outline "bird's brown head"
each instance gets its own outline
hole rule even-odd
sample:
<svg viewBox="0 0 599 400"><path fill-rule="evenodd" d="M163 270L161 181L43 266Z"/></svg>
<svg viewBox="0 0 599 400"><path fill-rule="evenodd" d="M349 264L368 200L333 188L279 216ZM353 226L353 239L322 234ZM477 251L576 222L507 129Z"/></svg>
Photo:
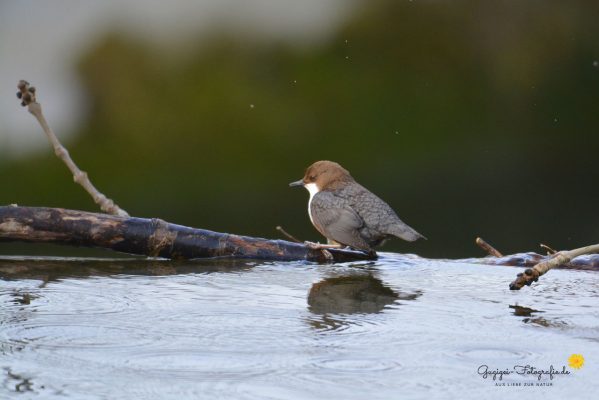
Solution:
<svg viewBox="0 0 599 400"><path fill-rule="evenodd" d="M306 171L303 179L291 183L290 186L307 186L312 184L317 187L317 191L326 190L334 190L348 183L354 181L349 172L336 162L322 160L324 161L318 161L309 166Z"/></svg>

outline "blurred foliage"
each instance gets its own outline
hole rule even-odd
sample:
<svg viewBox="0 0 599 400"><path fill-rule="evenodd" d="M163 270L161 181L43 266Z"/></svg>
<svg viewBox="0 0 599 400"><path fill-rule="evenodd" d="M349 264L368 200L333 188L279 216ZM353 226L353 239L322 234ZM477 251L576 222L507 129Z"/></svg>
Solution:
<svg viewBox="0 0 599 400"><path fill-rule="evenodd" d="M597 158L599 146L599 23L599 2L554 1L440 2L368 1L328 42L308 48L216 34L180 52L154 48L117 35L107 36L84 55L79 68L89 99L89 119L66 147L98 187L134 216L159 218L182 224L254 236L279 237L274 227L280 224L298 237L320 241L306 214L307 192L287 187L288 182L299 179L308 165L318 159L336 160L349 169L357 180L390 203L404 220L430 239L414 244L392 241L384 249L438 257L482 255L473 242L479 234L504 253L537 249L539 241L563 249L597 242L599 192ZM89 198L72 180L64 166L50 152L0 165L1 202L97 210ZM0 252L7 254L23 248L1 245ZM52 101L46 92L41 102Z"/></svg>

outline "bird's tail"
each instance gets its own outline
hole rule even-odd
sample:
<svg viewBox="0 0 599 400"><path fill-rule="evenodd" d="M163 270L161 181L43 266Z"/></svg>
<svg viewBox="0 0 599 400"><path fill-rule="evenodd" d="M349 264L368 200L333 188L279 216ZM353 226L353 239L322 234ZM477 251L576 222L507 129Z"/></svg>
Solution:
<svg viewBox="0 0 599 400"><path fill-rule="evenodd" d="M427 240L427 238L419 233L408 225L401 223L403 224L397 224L393 225L388 233L404 240L412 242L422 238L423 239Z"/></svg>

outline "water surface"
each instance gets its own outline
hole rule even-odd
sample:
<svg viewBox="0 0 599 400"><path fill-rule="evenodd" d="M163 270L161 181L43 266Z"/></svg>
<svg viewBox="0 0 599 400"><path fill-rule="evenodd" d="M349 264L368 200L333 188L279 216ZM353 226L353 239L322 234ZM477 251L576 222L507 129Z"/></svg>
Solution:
<svg viewBox="0 0 599 400"><path fill-rule="evenodd" d="M599 274L590 271L552 270L533 286L514 293L507 287L520 269L425 260L384 253L379 261L329 265L220 260L184 262L117 260L0 259L0 398L147 399L316 399L474 398L497 399L524 393L530 398L588 398L599 391L599 311ZM565 368L571 373L550 378L510 374L500 382L519 386L497 386L490 376L485 379L478 372L482 364L491 369L512 369L516 365L531 365L538 369ZM568 366L568 356L581 353L587 362L579 371Z"/></svg>

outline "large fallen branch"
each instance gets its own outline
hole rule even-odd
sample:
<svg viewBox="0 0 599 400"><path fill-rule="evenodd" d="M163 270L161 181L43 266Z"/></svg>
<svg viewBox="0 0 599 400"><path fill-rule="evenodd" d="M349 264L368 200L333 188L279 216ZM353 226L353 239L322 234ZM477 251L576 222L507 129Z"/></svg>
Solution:
<svg viewBox="0 0 599 400"><path fill-rule="evenodd" d="M126 217L55 208L49 208L6 206L0 208L0 242L18 241L36 243L52 243L65 245L102 248L130 254L176 259L186 259L216 257L230 257L285 261L300 260L323 262L342 262L377 258L358 251L343 249L329 249L325 251L311 248L301 243L296 243L280 240L271 240L216 232L168 223L162 220Z"/></svg>
<svg viewBox="0 0 599 400"><path fill-rule="evenodd" d="M216 232L168 223L159 219L151 219L124 217L56 208L39 208L8 206L0 208L0 242L11 242L50 243L77 246L102 248L130 254L173 259L184 259L221 257L289 261L342 262L374 259L365 253L346 249L327 249L328 255L322 251L303 244L280 240L271 240ZM496 257L472 258L447 261L506 266L531 267L552 257L530 252ZM599 270L599 254L579 256L559 268ZM420 257L405 255L412 258Z"/></svg>

